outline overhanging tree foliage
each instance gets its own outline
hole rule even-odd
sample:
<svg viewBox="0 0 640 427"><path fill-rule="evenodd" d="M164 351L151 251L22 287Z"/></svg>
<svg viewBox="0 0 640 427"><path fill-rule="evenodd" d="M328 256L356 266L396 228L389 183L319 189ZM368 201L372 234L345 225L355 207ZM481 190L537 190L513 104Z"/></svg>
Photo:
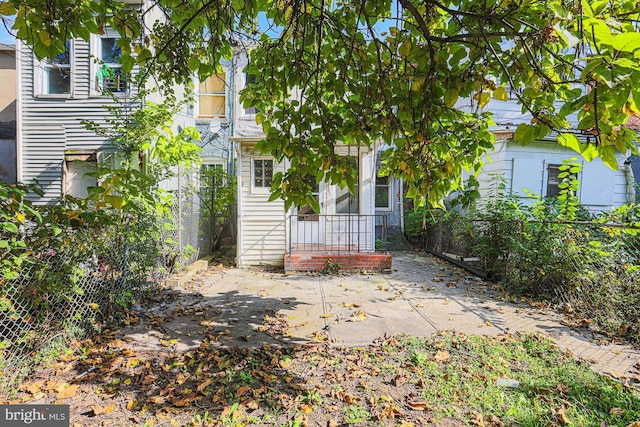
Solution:
<svg viewBox="0 0 640 427"><path fill-rule="evenodd" d="M40 57L61 51L65 37L87 37L108 25L120 32L124 67L130 71L136 63L166 82L186 82L194 73L203 78L214 72L221 57L229 58L238 42L253 41L248 72L257 76L255 83L242 95L246 106L255 106L267 137L259 146L279 159L289 158L292 168L274 178L273 195L284 197L288 205L314 202L303 190L310 191L307 176L325 177L338 184L353 186L349 162L334 152L338 143L371 145L375 141L384 141L391 148L385 152L387 172L404 179L410 186L409 195L437 206L445 194L462 187L461 170L478 171L481 155L493 146L494 137L488 130L490 117L481 111L492 99L506 100L511 93L533 120L517 127L514 138L525 145L554 131L559 133L558 142L582 154L588 161L598 156L610 167L616 167L615 150L636 152L636 134L624 125L638 110L634 100L640 99L640 34L637 30L640 9L636 0L466 0L459 2L432 0L274 0L159 0L134 11L130 3L63 0L14 0L0 4L0 14L16 14L15 27L18 36L28 41ZM277 36L263 34L264 26L258 24L259 13L276 27ZM147 28L144 23L154 6L163 18ZM459 108L461 98L471 101L471 108Z"/></svg>

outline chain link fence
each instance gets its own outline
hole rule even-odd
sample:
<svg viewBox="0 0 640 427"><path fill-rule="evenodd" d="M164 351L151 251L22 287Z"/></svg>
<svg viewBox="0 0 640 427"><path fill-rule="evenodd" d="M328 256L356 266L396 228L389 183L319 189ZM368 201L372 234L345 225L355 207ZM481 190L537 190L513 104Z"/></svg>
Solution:
<svg viewBox="0 0 640 427"><path fill-rule="evenodd" d="M10 274L0 274L0 361L5 377L29 360L41 349L56 338L73 337L78 333L126 315L126 310L155 288L170 275L195 261L198 256L199 221L186 193L175 197L172 212L173 216L158 224L158 218L130 218L107 225L87 227L63 227L54 232L49 229L43 230L34 225L22 228L21 234L28 247L20 249L20 261ZM0 265L16 264L17 256L15 250L0 250Z"/></svg>
<svg viewBox="0 0 640 427"><path fill-rule="evenodd" d="M581 319L601 331L623 335L640 343L640 227L632 224L591 221L562 222L513 219L488 220L452 215L430 225L421 237L424 248L428 251L448 258L472 271L480 271L502 284L507 292L546 298L561 305L567 314L580 314Z"/></svg>

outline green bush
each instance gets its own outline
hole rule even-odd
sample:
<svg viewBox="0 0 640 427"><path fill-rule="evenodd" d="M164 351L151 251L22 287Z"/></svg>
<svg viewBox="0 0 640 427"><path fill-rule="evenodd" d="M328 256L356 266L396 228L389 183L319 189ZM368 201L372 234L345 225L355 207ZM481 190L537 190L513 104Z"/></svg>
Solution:
<svg viewBox="0 0 640 427"><path fill-rule="evenodd" d="M634 204L626 205L608 213L595 217L580 205L576 196L579 186L576 176L579 172L579 166L573 159L562 164L560 178L562 179L560 196L554 199L540 199L531 206L524 205L518 198L506 193L503 184L498 187L498 197L472 207L466 215L449 214L427 217L434 220L427 223L426 237L435 230L446 229L452 240L462 240L456 245L471 247L464 255L472 254L481 259L481 268L499 280L506 292L566 304L570 313L585 318L596 328L608 333L622 334L633 340L640 341L640 207ZM437 250L444 252L446 247L441 243ZM416 220L407 224L417 229Z"/></svg>

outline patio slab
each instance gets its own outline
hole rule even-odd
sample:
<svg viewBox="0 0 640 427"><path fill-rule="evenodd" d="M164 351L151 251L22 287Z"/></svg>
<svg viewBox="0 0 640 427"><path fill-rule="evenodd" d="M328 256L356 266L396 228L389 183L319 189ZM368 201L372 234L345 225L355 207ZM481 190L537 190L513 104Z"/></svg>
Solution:
<svg viewBox="0 0 640 427"><path fill-rule="evenodd" d="M150 349L161 344L161 339L172 339L178 351L194 348L206 341L208 345L250 347L324 343L336 346L366 346L381 336L405 333L425 337L442 330L454 330L468 334L483 335L523 332L544 332L553 337L560 346L568 349L577 356L590 361L596 371L640 379L640 351L629 346L601 344L601 338L586 330L568 327L561 324L562 317L557 313L534 306L507 303L494 298L493 285L471 276L466 272L429 255L410 252L394 252L392 273L370 274L328 275L308 273L294 273L261 268L245 269L213 267L172 290L172 299L144 312L143 321L136 327L123 332L131 340L130 345Z"/></svg>

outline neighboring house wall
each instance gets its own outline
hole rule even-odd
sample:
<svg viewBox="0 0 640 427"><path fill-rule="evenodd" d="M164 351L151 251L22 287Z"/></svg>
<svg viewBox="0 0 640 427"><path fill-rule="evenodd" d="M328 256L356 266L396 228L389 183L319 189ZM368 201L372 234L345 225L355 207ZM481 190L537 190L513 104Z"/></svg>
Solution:
<svg viewBox="0 0 640 427"><path fill-rule="evenodd" d="M233 145L230 140L233 128L233 114L234 110L232 93L233 81L233 62L224 60L221 63L224 79L218 79L215 75L203 82L194 81L197 94L193 108L197 128L202 138L198 143L202 150L201 154L200 179L204 176L203 171L209 168L220 168L231 177L235 175L234 168ZM201 214L199 218L199 239L200 255L208 255L213 249L213 238L214 232L211 219ZM228 229L216 231L231 238L231 241L235 241L235 214L232 208ZM205 201L197 200L198 204ZM202 180L199 185L202 187Z"/></svg>
<svg viewBox="0 0 640 427"><path fill-rule="evenodd" d="M95 75L92 71L92 60L90 56L90 43L80 40L73 40L70 45L69 84L69 93L53 94L46 86L46 70L44 62L37 60L30 48L21 43L18 47L19 69L18 67L20 106L19 113L18 154L18 180L27 183L37 181L43 186L44 196L35 202L40 203L53 203L63 195L65 161L79 161L75 156L113 150L103 138L85 129L81 122L82 118L104 125L108 114L104 105L116 105L109 97L101 96L94 87ZM93 37L92 42L97 44L97 38Z"/></svg>
<svg viewBox="0 0 640 427"><path fill-rule="evenodd" d="M0 88L0 181L11 184L16 183L16 73L15 46L0 45Z"/></svg>
<svg viewBox="0 0 640 427"><path fill-rule="evenodd" d="M15 46L8 46L0 45L0 82L3 82L0 85L0 123L13 122L16 118L16 71Z"/></svg>
<svg viewBox="0 0 640 427"><path fill-rule="evenodd" d="M107 126L106 119L112 115L105 106L128 105L132 110L139 107L139 103L124 82L119 76L119 66L114 53L116 34L107 30L104 35L92 35L88 42L78 39L69 42L68 52L51 61L38 61L29 47L22 43L17 46L19 94L17 155L18 159L18 181L26 183L39 181L45 195L33 201L40 204L53 204L65 194L86 197L86 187L95 185L95 179L85 175L87 164L78 166L78 162L89 163L93 167L112 158L109 154L115 151L115 147L93 132L86 129L81 120L90 121L102 126ZM173 130L192 125L194 120L186 109L174 117ZM97 63L96 58L110 62L109 77L103 77L103 68ZM120 105L109 96L104 95L102 88L110 88L121 101ZM146 100L158 103L164 102L160 95L154 94ZM169 181L162 184L166 189L173 189L175 182Z"/></svg>
<svg viewBox="0 0 640 427"><path fill-rule="evenodd" d="M578 194L581 204L593 212L605 211L633 200L632 184L633 180L631 169L626 163L627 155L623 153L616 153L618 164L618 171L610 170L598 157L591 162L585 161L579 153L561 146L549 136L543 140L523 146L512 140L513 134L519 124L531 122L531 114L523 111L513 94L508 101L491 100L483 110L490 112L495 123L490 129L496 136L497 141L493 150L485 158L485 164L478 178L481 198L496 197L498 193L500 180L505 183L507 193L518 195L525 203L532 204L536 199L526 195L524 189L536 195L546 197L549 178L549 166L560 165L564 159L577 158L583 169L579 177L581 182ZM458 106L471 110L471 103L466 100L461 100ZM577 123L576 115L568 117L569 122Z"/></svg>
<svg viewBox="0 0 640 427"><path fill-rule="evenodd" d="M630 183L632 179L630 169L625 163L626 156L618 154L619 167L617 171L611 170L598 158L588 163L576 153L559 145L552 141L541 141L522 146L512 141L502 141L496 142L495 151L489 154L493 162L487 162L479 178L481 199L497 197L500 181L504 183L506 192L516 195L528 204L533 203L536 199L527 194L527 190L536 196L548 197L549 173L553 174L554 165L562 165L563 160L577 158L583 167L579 176L580 184L578 195L580 202L584 207L593 212L606 211L630 201ZM553 176L551 179L553 188Z"/></svg>

